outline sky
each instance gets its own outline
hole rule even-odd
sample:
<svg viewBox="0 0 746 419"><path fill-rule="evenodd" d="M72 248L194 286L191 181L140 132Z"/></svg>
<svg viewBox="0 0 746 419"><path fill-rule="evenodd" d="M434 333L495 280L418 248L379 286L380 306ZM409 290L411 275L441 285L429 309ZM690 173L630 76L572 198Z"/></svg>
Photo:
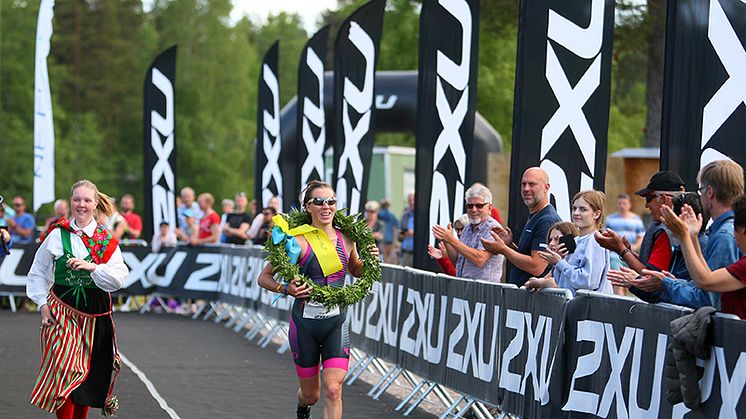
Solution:
<svg viewBox="0 0 746 419"><path fill-rule="evenodd" d="M337 8L337 0L233 0L234 9L231 14L231 18L234 22L240 20L243 16L247 16L253 21L257 23L264 22L269 14L275 15L283 11L291 13L295 12L299 14L303 20L304 27L309 33L313 33L318 28L317 19L324 10Z"/></svg>
<svg viewBox="0 0 746 419"><path fill-rule="evenodd" d="M313 34L318 27L317 20L321 13L327 9L335 9L337 6L337 0L232 0L233 6L233 10L231 13L231 21L234 23L239 21L243 16L247 16L254 22L260 24L264 23L270 14L275 15L283 11L290 13L295 13L299 14L303 22L304 27L309 34ZM147 12L152 9L153 0L143 0L144 8Z"/></svg>

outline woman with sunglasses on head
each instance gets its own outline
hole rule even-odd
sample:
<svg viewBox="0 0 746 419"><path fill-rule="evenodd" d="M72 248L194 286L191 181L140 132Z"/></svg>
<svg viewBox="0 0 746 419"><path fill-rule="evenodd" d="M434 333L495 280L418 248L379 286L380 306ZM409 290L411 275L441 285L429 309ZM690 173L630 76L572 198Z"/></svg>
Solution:
<svg viewBox="0 0 746 419"><path fill-rule="evenodd" d="M119 365L113 321L111 317L111 293L121 288L129 272L123 261L117 240L105 226L96 222L94 216L97 212L110 216L114 209L108 197L100 192L92 181L82 180L72 185L71 192L72 220L62 219L51 225L43 236L28 275L27 294L40 308L41 320L42 364L31 398L31 403L45 410L56 413L57 418L86 418L90 407L101 408L108 414L113 414L119 405L115 398L111 396L113 385L112 375L116 378Z"/></svg>
<svg viewBox="0 0 746 419"><path fill-rule="evenodd" d="M324 390L324 418L342 418L342 383L347 372L349 360L349 333L345 310L338 307L328 308L309 299L312 289L308 284L291 281L285 284L275 281L273 265L269 262L259 276L258 282L263 288L295 297L291 313L289 338L299 383L297 418L310 418L310 407L318 401L322 383ZM357 277L361 276L363 264L358 255L355 243L332 225L336 211L336 195L330 184L319 181L311 181L302 194L302 206L310 215L313 233L294 236L301 250L298 262L301 273L307 276L318 286L344 287L346 271ZM377 258L380 250L373 245L369 252ZM320 364L324 367L320 374Z"/></svg>
<svg viewBox="0 0 746 419"><path fill-rule="evenodd" d="M577 192L572 201L572 222L577 229L579 234L570 244L575 244L575 249L571 253L566 244L560 244L556 247L557 242L561 243L557 229L562 223L556 224L550 229L549 234L550 240L554 230L555 245L539 253L540 257L553 267L553 275L542 278L532 278L524 284L528 290L534 290L542 288L555 287L568 289L574 294L579 289L591 290L609 294L613 293L611 284L606 277L609 267L609 251L601 247L594 238L594 233L598 231L603 223L605 204L605 196L603 192L592 190Z"/></svg>

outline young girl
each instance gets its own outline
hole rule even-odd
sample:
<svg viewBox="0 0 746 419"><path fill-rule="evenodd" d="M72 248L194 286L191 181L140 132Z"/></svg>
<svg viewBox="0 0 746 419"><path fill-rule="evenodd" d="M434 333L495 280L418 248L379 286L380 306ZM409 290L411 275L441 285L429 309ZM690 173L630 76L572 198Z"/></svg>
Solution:
<svg viewBox="0 0 746 419"><path fill-rule="evenodd" d="M578 234L575 251L564 258L565 246L561 243L556 251L549 247L546 251L540 252L540 256L553 267L552 277L538 278L532 278L525 285L528 290L535 290L540 288L555 287L568 289L574 294L579 289L586 289L606 293L613 294L612 286L606 277L609 267L609 251L601 247L594 238L594 234L602 225L605 202L605 195L598 191L588 190L577 193L574 197L572 203L572 212L573 224L578 230ZM550 236L554 229L554 225L549 232Z"/></svg>

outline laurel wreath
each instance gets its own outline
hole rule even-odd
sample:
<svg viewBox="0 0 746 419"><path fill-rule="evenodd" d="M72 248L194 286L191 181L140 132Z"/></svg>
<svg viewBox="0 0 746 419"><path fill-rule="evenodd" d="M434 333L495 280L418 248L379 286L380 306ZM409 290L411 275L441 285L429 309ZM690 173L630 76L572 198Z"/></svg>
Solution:
<svg viewBox="0 0 746 419"><path fill-rule="evenodd" d="M367 296L375 281L381 281L381 268L379 259L371 254L369 246L375 244L375 240L365 220L360 214L347 216L344 209L336 211L333 220L333 225L356 244L358 254L363 264L361 277L352 284L339 288L327 286L320 286L312 281L306 276L301 274L298 265L291 263L290 259L285 250L285 245L287 238L274 245L271 237L266 241L264 249L268 253L267 260L272 264L274 273L278 275L280 280L287 283L291 280L301 281L312 287L310 299L320 303L329 308L338 305L341 309L354 304ZM311 224L310 213L294 210L287 214L280 214L288 223L290 230L303 224Z"/></svg>

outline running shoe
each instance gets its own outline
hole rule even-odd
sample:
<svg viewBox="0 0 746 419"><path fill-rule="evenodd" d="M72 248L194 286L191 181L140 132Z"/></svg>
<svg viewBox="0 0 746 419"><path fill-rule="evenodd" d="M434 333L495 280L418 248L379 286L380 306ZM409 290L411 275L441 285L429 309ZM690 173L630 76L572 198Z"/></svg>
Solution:
<svg viewBox="0 0 746 419"><path fill-rule="evenodd" d="M303 407L299 405L298 404L296 414L297 412L297 419L313 419L311 415L311 408L312 407L308 406Z"/></svg>

